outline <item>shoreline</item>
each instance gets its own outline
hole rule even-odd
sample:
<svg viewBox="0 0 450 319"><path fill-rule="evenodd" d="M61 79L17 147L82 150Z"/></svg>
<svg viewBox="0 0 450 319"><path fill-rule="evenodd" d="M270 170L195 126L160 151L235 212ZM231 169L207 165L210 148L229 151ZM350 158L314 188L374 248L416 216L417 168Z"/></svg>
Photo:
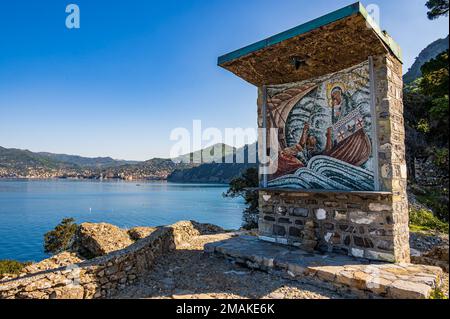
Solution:
<svg viewBox="0 0 450 319"><path fill-rule="evenodd" d="M14 177L0 177L0 182L3 181L50 181L48 182L57 181L81 181L104 182L114 182L137 183L161 182L170 184L195 185L222 186L229 186L229 183L215 183L201 182L203 183L195 182L173 182L166 179L136 179L130 180L118 178L97 179L93 178L36 178Z"/></svg>

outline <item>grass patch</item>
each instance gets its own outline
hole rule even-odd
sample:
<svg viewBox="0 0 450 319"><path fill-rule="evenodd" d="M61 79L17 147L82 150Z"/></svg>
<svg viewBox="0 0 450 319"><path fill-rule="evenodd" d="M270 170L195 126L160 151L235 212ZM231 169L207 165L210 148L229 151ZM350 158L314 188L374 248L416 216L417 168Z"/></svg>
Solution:
<svg viewBox="0 0 450 319"><path fill-rule="evenodd" d="M26 262L24 263L12 260L0 260L0 275L9 274L19 274L23 269L25 267L31 264L31 262Z"/></svg>
<svg viewBox="0 0 450 319"><path fill-rule="evenodd" d="M430 299L447 300L449 299L441 289L434 289L429 298Z"/></svg>
<svg viewBox="0 0 450 319"><path fill-rule="evenodd" d="M410 227L411 231L415 232L426 231L424 232L431 231L435 231L443 233L448 233L449 228L449 224L442 221L435 217L432 212L424 209L420 209L410 208Z"/></svg>
<svg viewBox="0 0 450 319"><path fill-rule="evenodd" d="M449 220L449 213L448 202L449 190L445 187L440 188L428 188L424 189L424 194L415 194L418 201L433 210L435 214L440 220L448 222Z"/></svg>

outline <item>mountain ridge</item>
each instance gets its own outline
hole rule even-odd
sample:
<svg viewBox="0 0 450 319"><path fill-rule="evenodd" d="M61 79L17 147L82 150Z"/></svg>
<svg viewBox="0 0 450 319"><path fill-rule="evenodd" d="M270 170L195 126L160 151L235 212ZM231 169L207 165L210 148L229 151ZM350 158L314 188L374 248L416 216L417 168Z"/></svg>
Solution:
<svg viewBox="0 0 450 319"><path fill-rule="evenodd" d="M74 178L97 179L114 179L133 180L137 179L166 180L168 176L176 170L183 170L193 168L202 164L193 163L192 159L199 155L202 159L215 162L225 155L234 154L235 148L225 144L220 143L201 150L180 156L174 159L166 158L155 158L144 161L136 161L116 160L109 157L84 157L76 155L58 154L46 152L35 152L14 148L5 148L0 146L0 178ZM216 152L217 150L222 150L224 153Z"/></svg>
<svg viewBox="0 0 450 319"><path fill-rule="evenodd" d="M421 68L424 64L437 56L441 53L449 49L449 35L446 36L448 37L439 39L433 42L423 49L416 58L414 64L410 68L403 78L406 85L414 81L422 75Z"/></svg>
<svg viewBox="0 0 450 319"><path fill-rule="evenodd" d="M258 143L253 143L253 144L245 146L234 151L233 154L229 154L220 159L220 161L210 163L206 163L187 169L175 169L166 179L171 182L184 183L222 183L227 184L234 178L241 175L246 170L250 168L256 168L258 159Z"/></svg>

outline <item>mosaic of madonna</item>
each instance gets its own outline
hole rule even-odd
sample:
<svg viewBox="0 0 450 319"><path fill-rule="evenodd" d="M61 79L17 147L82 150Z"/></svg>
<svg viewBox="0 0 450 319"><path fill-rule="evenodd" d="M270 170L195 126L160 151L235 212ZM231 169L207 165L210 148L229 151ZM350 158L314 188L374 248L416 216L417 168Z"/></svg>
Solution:
<svg viewBox="0 0 450 319"><path fill-rule="evenodd" d="M268 87L268 126L278 129L279 134L278 138L279 148L277 171L269 179L269 188L280 188L340 190L350 190L367 191L374 190L374 149L372 139L372 120L370 90L369 63L366 62L346 70L312 80Z"/></svg>

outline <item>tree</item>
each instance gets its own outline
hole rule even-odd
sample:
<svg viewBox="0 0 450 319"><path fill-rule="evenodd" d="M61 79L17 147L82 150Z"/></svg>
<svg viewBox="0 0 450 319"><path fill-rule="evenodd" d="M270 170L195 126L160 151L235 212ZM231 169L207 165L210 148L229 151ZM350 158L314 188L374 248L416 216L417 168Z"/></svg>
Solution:
<svg viewBox="0 0 450 319"><path fill-rule="evenodd" d="M258 208L259 192L251 188L257 188L259 184L258 168L248 168L240 177L233 179L230 183L230 187L224 196L233 198L237 197L241 197L244 199L247 206L243 213L243 223L242 227L246 229L253 229L258 227L258 220L259 212Z"/></svg>
<svg viewBox="0 0 450 319"><path fill-rule="evenodd" d="M66 218L61 221L52 231L47 232L44 236L44 248L46 253L51 253L56 254L66 250L71 246L73 240L78 227L73 218Z"/></svg>
<svg viewBox="0 0 450 319"><path fill-rule="evenodd" d="M414 181L415 158L431 158L434 165L425 168L433 173L437 178L433 180L433 185L426 184L420 187L421 191L415 194L419 202L430 208L436 217L448 223L448 198L449 154L449 97L448 92L449 78L448 49L426 63L421 67L422 77L406 88L404 93L406 137L406 143L408 167L411 179Z"/></svg>
<svg viewBox="0 0 450 319"><path fill-rule="evenodd" d="M441 53L433 59L427 62L421 67L422 75L422 79L419 85L422 94L429 96L436 97L440 97L444 96L448 94L449 80L449 52L448 50Z"/></svg>
<svg viewBox="0 0 450 319"><path fill-rule="evenodd" d="M447 50L423 65L421 69L423 74L419 84L420 93L431 98L431 103L428 109L424 110L428 116L429 124L429 132L433 139L436 140L439 147L448 147L449 131L448 127L449 123L449 98L448 94L449 80L449 63L448 59L449 55L449 51Z"/></svg>
<svg viewBox="0 0 450 319"><path fill-rule="evenodd" d="M448 16L449 10L449 0L429 0L426 4L426 5L429 10L427 14L429 19L433 20L437 19L442 16Z"/></svg>

